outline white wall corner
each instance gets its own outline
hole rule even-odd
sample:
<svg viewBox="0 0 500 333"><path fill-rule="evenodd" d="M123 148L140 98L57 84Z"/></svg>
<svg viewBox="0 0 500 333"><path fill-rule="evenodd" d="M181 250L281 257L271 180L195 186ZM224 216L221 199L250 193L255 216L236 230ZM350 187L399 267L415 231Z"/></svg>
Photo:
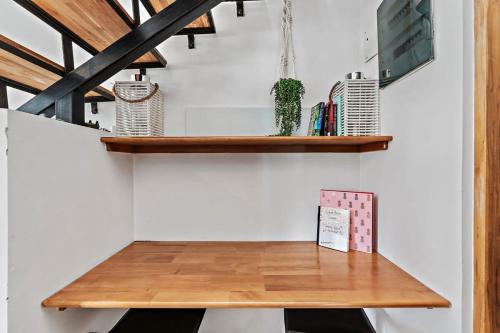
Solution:
<svg viewBox="0 0 500 333"><path fill-rule="evenodd" d="M8 119L7 110L3 109L0 109L0 333L7 333L8 325L8 257L8 189L7 150L8 144L7 139Z"/></svg>

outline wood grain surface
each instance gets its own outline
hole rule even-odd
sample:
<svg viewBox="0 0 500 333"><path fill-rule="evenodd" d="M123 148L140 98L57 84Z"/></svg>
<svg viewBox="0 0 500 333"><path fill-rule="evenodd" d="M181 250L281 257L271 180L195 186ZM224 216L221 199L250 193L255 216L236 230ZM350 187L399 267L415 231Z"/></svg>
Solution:
<svg viewBox="0 0 500 333"><path fill-rule="evenodd" d="M339 137L317 137L297 136L293 137L263 136L213 136L209 137L102 137L100 141L107 145L108 151L135 153L300 153L351 152L356 153L388 149L388 143L394 139L390 136Z"/></svg>
<svg viewBox="0 0 500 333"><path fill-rule="evenodd" d="M475 108L474 112L475 152L474 173L475 181L474 216L474 333L500 333L500 78L498 74L500 70L500 2L495 0L475 0Z"/></svg>
<svg viewBox="0 0 500 333"><path fill-rule="evenodd" d="M450 303L380 255L351 252L347 254L319 247L313 242L135 242L130 245L43 302L43 306L59 308L326 308L450 307Z"/></svg>
<svg viewBox="0 0 500 333"><path fill-rule="evenodd" d="M34 0L32 2L75 34L99 51L103 50L131 31L130 27L115 11L105 0L85 0L79 1L57 0ZM156 57L150 52L136 60L139 62L157 62Z"/></svg>
<svg viewBox="0 0 500 333"><path fill-rule="evenodd" d="M202 28L209 28L210 24L209 19L207 14L205 14L200 17L187 26L185 27L188 28L195 28L193 29ZM149 0L150 3L154 9L157 14L159 12L170 5L177 0Z"/></svg>
<svg viewBox="0 0 500 333"><path fill-rule="evenodd" d="M62 78L61 76L55 73L56 71L64 72L64 67L32 51L2 35L0 35L0 41L9 45L44 62L49 66L54 68L56 70L50 71L5 50L0 48L0 76L23 85L42 91ZM91 90L86 96L99 96L101 95ZM110 95L114 94L103 87L99 89L107 90Z"/></svg>

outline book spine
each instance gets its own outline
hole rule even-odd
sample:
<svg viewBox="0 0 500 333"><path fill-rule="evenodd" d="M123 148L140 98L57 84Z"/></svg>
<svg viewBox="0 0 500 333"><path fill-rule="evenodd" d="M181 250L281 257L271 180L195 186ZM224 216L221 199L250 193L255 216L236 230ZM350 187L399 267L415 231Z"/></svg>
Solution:
<svg viewBox="0 0 500 333"><path fill-rule="evenodd" d="M338 119L337 114L337 106L336 104L332 102L332 136L338 136L337 123Z"/></svg>
<svg viewBox="0 0 500 333"><path fill-rule="evenodd" d="M315 129L315 136L321 136L323 131L323 125L325 109L324 108L324 103L320 103L318 119L316 128Z"/></svg>
<svg viewBox="0 0 500 333"><path fill-rule="evenodd" d="M320 227L320 222L321 210L321 206L318 206L317 219L317 233L316 244L319 245L319 241Z"/></svg>
<svg viewBox="0 0 500 333"><path fill-rule="evenodd" d="M320 136L325 136L327 131L328 121L328 106L326 103L323 107L323 117L321 131Z"/></svg>
<svg viewBox="0 0 500 333"><path fill-rule="evenodd" d="M342 136L343 135L342 128L343 113L342 102L342 98L341 96L337 96L336 98L335 96L335 101L337 108L337 134L338 136Z"/></svg>
<svg viewBox="0 0 500 333"><path fill-rule="evenodd" d="M328 104L327 111L328 109L328 116L327 120L326 131L325 135L328 136L333 136L334 134L334 111L333 113L334 106L332 101L331 100Z"/></svg>
<svg viewBox="0 0 500 333"><path fill-rule="evenodd" d="M316 136L316 132L318 125L319 118L320 104L317 104L314 108L314 116L313 127L311 133L312 136Z"/></svg>
<svg viewBox="0 0 500 333"><path fill-rule="evenodd" d="M310 136L312 135L314 126L315 118L315 107L311 108L310 120L307 135Z"/></svg>

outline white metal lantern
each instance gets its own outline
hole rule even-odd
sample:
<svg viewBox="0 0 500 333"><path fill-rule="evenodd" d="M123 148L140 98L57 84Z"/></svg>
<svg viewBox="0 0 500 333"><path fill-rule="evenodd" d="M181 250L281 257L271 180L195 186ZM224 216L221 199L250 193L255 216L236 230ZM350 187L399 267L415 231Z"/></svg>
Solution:
<svg viewBox="0 0 500 333"><path fill-rule="evenodd" d="M152 84L148 81L124 81L120 82L116 82L113 89L116 99L116 136L160 136L164 135L164 124L163 99L158 84Z"/></svg>
<svg viewBox="0 0 500 333"><path fill-rule="evenodd" d="M348 79L335 87L332 93L332 97L340 106L340 126L338 135L345 136L361 136L380 135L380 126L379 84L378 80L364 79Z"/></svg>

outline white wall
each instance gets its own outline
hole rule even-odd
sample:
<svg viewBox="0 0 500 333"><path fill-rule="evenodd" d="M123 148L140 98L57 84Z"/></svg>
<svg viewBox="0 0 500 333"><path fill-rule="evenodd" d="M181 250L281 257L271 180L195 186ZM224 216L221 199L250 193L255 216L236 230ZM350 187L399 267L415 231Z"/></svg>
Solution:
<svg viewBox="0 0 500 333"><path fill-rule="evenodd" d="M471 137L464 138L464 114L468 115L467 127L472 126L469 116L472 112L470 101L472 94L470 68L472 59L470 53L465 64L464 52L471 53L470 35L464 45L464 32L472 29L470 17L464 20L463 4L454 0L435 0L436 61L382 91L383 132L396 136L388 152L363 154L361 158L361 188L379 193L379 252L424 283L450 300L454 306L448 310L378 310L371 313L378 333L390 333L397 332L414 333L471 332L461 325L470 315L471 308L462 313L463 216L462 212L463 188L462 176L469 176L462 171L465 143L471 149ZM365 0L363 11L373 18L380 1ZM377 73L377 57L366 66L368 72ZM465 236L471 237L469 228Z"/></svg>
<svg viewBox="0 0 500 333"><path fill-rule="evenodd" d="M463 50L464 54L463 91L463 143L462 198L463 206L462 253L463 257L462 278L462 333L468 333L473 331L473 315L474 253L473 249L474 229L474 68L475 64L474 53L474 1L463 0L463 28L464 39Z"/></svg>
<svg viewBox="0 0 500 333"><path fill-rule="evenodd" d="M165 96L166 114L166 134L171 135L185 135L185 109L189 107L210 106L233 107L258 107L267 106L272 113L273 99L269 92L278 77L281 0L268 0L245 3L246 16L241 18L236 17L235 3L222 3L213 10L217 31L216 35L196 35L196 49L188 50L186 36L174 36L157 48L165 55L169 63L166 69L152 69L148 71L153 82L158 82ZM348 72L359 69L360 39L359 1L345 0L326 1L322 0L309 0L307 1L294 1L294 28L297 59L297 74L306 87L305 106L309 107L327 98L331 86ZM99 119L102 124L109 128L114 121L114 103L99 104L100 115L88 118ZM113 79L127 81L130 77L131 71L124 71Z"/></svg>
<svg viewBox="0 0 500 333"><path fill-rule="evenodd" d="M8 119L6 110L0 108L0 333L7 333L7 293L8 259L8 248L7 244L8 238L8 224L7 205L8 200L7 187L7 132L6 132Z"/></svg>
<svg viewBox="0 0 500 333"><path fill-rule="evenodd" d="M0 12L1 34L42 55L53 61L62 65L63 61L61 35L44 22L33 15L14 1L0 1ZM15 110L34 96L18 90L8 88L9 108ZM75 64L79 65L91 57L88 53L76 45L74 45L74 50ZM109 88L109 83L105 85Z"/></svg>
<svg viewBox="0 0 500 333"><path fill-rule="evenodd" d="M320 188L357 188L359 180L359 156L330 154L173 155L134 156L135 239L177 240L314 240L317 209ZM158 82L165 94L166 106L166 132L170 135L185 135L242 133L262 135L273 134L265 120L272 121L274 102L269 93L276 79L279 56L280 0L269 0L245 3L246 14L245 18L237 18L234 3L221 4L213 11L218 35L196 37L196 49L188 50L185 37L174 37L159 47L170 61L166 70L149 70L153 82ZM297 71L306 88L305 106L309 107L326 98L332 85L348 72L359 68L360 42L359 2L350 0L324 1L320 0L294 1L295 44L297 55ZM244 333L254 331L265 333L279 332L283 325L283 312L278 310L208 310L200 333ZM205 113L204 122L197 121L192 112ZM222 113L223 118L232 128L220 123ZM102 118L107 111L101 107ZM301 131L307 127L307 120ZM119 77L127 78L125 73Z"/></svg>
<svg viewBox="0 0 500 333"><path fill-rule="evenodd" d="M441 333L470 332L471 259L472 123L472 18L471 1L440 0L435 3L437 59L432 64L384 90L382 94L383 133L396 136L388 151L361 155L245 155L176 155L134 156L133 170L125 166L127 158L93 151L87 155L89 162L95 158L111 170L126 170L122 180L103 174L98 179L117 183L103 188L110 191L115 186L133 186L122 181L133 178L134 196L132 208L122 214L134 214L136 239L215 239L219 240L314 239L315 212L320 188L357 188L378 192L380 200L379 252L453 302L452 309L437 310L397 309L371 311L378 333ZM206 132L224 134L228 126L218 124L215 113L234 109L229 119L237 130L269 135L269 127L246 121L253 111L272 113L271 86L277 78L280 0L267 0L245 4L246 18L236 18L234 3L221 4L214 11L218 34L196 37L196 50L188 50L186 37L173 37L159 47L169 61L167 69L148 70L153 82L158 82L166 96L166 133L171 136ZM62 231L54 216L45 216L43 222L50 227L9 231L33 240L29 247L39 246L46 234L63 231L63 236L41 253L43 263L52 269L47 276L39 263L30 267L35 251L26 254L26 242L10 239L10 261L16 263L15 273L26 277L16 282L15 293L10 295L11 325L33 331L20 317L27 311L49 332L67 332L69 325L90 331L88 319L93 330L103 329L117 314L107 318L98 311L70 311L59 313L40 309L38 305L42 299L129 241L133 234L114 235L115 244L94 240L99 236L79 232L76 236L92 238L90 253L79 253L66 225ZM377 58L363 66L362 37L365 29L374 29L372 19L381 0L294 1L297 71L307 90L304 105L308 107L326 98L332 84L351 71L361 69L373 76L377 75ZM201 333L276 332L283 318L280 311L258 310L208 311ZM51 37L48 51L37 41L44 40L32 31L42 31L33 20L25 19L21 29L6 33L47 56L58 46L56 37ZM14 190L31 181L34 189L55 188L28 160L15 166L25 173L34 170L36 175L22 178L17 170L16 183L8 185ZM76 128L43 120L29 126L55 126L54 137L66 138L59 148L74 158L70 165L81 171L82 156L66 150L67 138ZM20 211L18 219L28 220L38 213L60 214L59 200L42 196L36 210ZM109 128L114 122L114 103L100 104L100 115L90 117ZM78 198L90 207L100 204L99 198L92 197L90 173L81 182L86 185ZM8 27L24 9L9 2L0 12ZM201 124L185 113L191 110L214 112L214 119ZM33 277L26 273L34 273L41 282L33 296L25 297L22 289ZM31 140L22 150L42 149L38 141ZM116 80L127 80L132 71L125 71L116 76ZM28 97L18 93L13 103L20 105ZM70 246L62 254L57 252L59 244ZM95 132L77 129L79 134L93 136ZM18 204L28 194L13 195ZM40 135L51 134L41 127ZM98 223L87 227L101 229Z"/></svg>
<svg viewBox="0 0 500 333"><path fill-rule="evenodd" d="M100 132L18 112L9 112L8 165L9 203L9 240L8 244L9 258L9 286L8 317L9 333L37 332L41 333L68 332L82 333L93 332L106 332L120 315L122 311L70 310L63 312L41 308L41 301L133 241L132 200L132 164L130 156L108 153L99 141Z"/></svg>
<svg viewBox="0 0 500 333"><path fill-rule="evenodd" d="M318 201L318 192L321 187L356 188L358 184L359 155L273 155L257 154L253 155L193 155L135 156L135 205L136 239L310 239L314 237L313 219ZM170 62L167 69L149 70L153 82L158 82L165 94L166 110L166 131L168 135L228 134L227 124L220 124L220 112L224 113L226 121L231 124L233 133L271 134L266 123L251 121L252 113L260 119L272 119L273 99L269 92L276 79L279 54L280 16L280 0L245 3L246 14L244 18L236 18L234 4L223 3L213 11L218 31L216 35L196 36L196 50L188 50L185 37L175 37L160 46ZM316 0L306 2L294 1L294 21L298 76L304 83L307 91L304 103L308 107L326 98L333 83L342 78L346 72L359 68L360 21L358 17L359 3L347 0L328 2ZM204 116L204 124L191 115L194 111L213 114L212 118ZM126 79L129 73L123 73L116 79ZM307 124L306 120L300 132L304 133ZM230 116L227 110L234 110Z"/></svg>

